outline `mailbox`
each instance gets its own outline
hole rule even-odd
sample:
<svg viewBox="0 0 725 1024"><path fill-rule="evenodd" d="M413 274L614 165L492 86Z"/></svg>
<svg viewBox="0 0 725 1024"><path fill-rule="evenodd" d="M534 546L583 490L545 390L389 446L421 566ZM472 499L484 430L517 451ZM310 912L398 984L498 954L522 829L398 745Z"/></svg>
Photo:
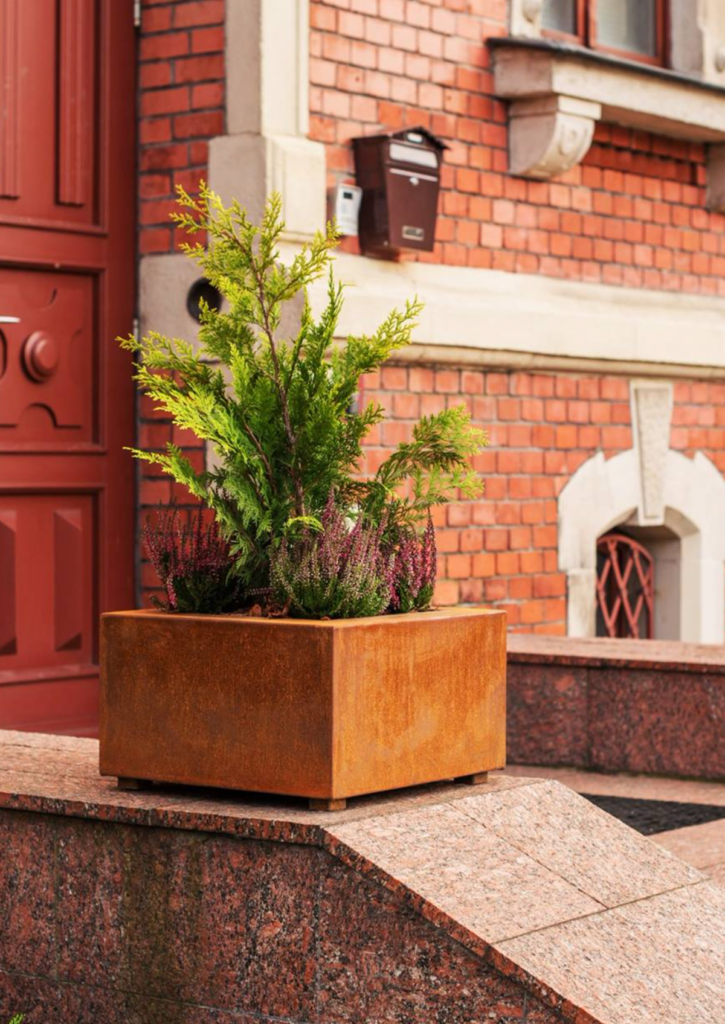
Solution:
<svg viewBox="0 0 725 1024"><path fill-rule="evenodd" d="M363 190L359 221L360 245L364 253L393 257L403 249L430 251L434 248L434 241L442 155L447 146L424 128L412 128L391 134L360 137L353 139L357 183Z"/></svg>

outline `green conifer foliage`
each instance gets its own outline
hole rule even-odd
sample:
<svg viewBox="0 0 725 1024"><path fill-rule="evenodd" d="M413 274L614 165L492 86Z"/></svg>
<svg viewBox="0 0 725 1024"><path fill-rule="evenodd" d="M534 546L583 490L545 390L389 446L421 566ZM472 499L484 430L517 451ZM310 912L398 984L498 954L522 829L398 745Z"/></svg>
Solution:
<svg viewBox="0 0 725 1024"><path fill-rule="evenodd" d="M253 225L237 201L228 207L202 182L197 197L178 189L180 212L173 217L189 234L204 232L206 243L182 246L227 301L220 311L202 303L199 347L152 332L141 340L130 336L121 343L137 355L136 381L174 423L212 444L219 467L199 473L176 445L169 444L165 452L134 451L134 456L156 464L213 509L248 588L268 585L270 557L285 539L293 540L303 531L321 529L321 514L332 493L339 507L375 523L385 522L389 539L415 529L426 521L431 507L459 494L474 497L482 487L468 460L487 442L483 432L472 427L463 406L421 420L410 443L399 445L371 480L360 479L357 472L362 455L361 442L371 427L383 418L382 407L374 402L356 412L353 407L361 376L377 369L398 349L409 344L421 305L415 300L391 312L373 335L350 336L341 344L338 334L343 288L333 280L331 263L338 236L331 224L286 264L280 260L279 243L283 228L280 195L271 195L261 225ZM328 275L327 306L316 319L307 301L307 286L324 275ZM285 305L302 298L295 333L286 337L280 326Z"/></svg>

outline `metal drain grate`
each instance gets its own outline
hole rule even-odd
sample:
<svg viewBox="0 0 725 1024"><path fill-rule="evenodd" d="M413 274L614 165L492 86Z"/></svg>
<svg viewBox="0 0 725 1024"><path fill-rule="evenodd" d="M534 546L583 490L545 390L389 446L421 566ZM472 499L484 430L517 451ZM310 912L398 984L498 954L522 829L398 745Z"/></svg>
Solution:
<svg viewBox="0 0 725 1024"><path fill-rule="evenodd" d="M585 798L643 835L651 835L722 819L725 819L725 807L705 804L685 803L670 801L648 800L603 795L581 794Z"/></svg>

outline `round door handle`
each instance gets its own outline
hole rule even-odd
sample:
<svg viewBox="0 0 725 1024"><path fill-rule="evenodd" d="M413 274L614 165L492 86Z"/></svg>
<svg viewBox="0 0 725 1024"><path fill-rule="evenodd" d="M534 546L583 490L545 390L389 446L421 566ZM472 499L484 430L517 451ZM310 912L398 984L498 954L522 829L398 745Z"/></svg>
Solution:
<svg viewBox="0 0 725 1024"><path fill-rule="evenodd" d="M22 348L22 362L27 375L36 382L42 382L52 377L58 368L59 358L59 351L57 343L51 335L43 331L35 331L27 338Z"/></svg>

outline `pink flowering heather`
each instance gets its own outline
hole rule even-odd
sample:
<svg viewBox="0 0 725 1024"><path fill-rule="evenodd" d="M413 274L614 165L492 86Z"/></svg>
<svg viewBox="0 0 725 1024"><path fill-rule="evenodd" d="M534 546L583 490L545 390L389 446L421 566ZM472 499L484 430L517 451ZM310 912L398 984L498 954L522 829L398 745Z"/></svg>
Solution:
<svg viewBox="0 0 725 1024"><path fill-rule="evenodd" d="M382 544L384 525L369 525L360 516L351 528L335 503L334 495L330 495L321 517L321 529L318 533L308 529L294 544L283 543L272 563L272 584L278 601L288 607L290 614L312 618L348 618L383 614L389 603L393 556L384 555Z"/></svg>
<svg viewBox="0 0 725 1024"><path fill-rule="evenodd" d="M402 539L395 551L392 568L390 610L398 612L407 612L415 610L424 610L430 606L434 591L437 567L437 556L434 527L430 517L422 538L412 533Z"/></svg>
<svg viewBox="0 0 725 1024"><path fill-rule="evenodd" d="M143 530L143 539L147 553L158 575L166 596L165 603L155 600L157 605L167 611L193 613L215 613L236 610L242 602L242 589L227 542L221 535L216 520L205 526L202 506L182 526L178 509L174 507L159 511L155 524L147 520Z"/></svg>
<svg viewBox="0 0 725 1024"><path fill-rule="evenodd" d="M386 520L376 525L368 522L360 515L351 527L337 506L334 496L330 495L321 518L321 531L307 530L295 544L283 543L272 564L272 583L277 601L296 615L314 618L348 618L425 609L430 605L436 576L436 551L433 525L430 521L422 538L413 533L405 533L395 547L385 540Z"/></svg>

